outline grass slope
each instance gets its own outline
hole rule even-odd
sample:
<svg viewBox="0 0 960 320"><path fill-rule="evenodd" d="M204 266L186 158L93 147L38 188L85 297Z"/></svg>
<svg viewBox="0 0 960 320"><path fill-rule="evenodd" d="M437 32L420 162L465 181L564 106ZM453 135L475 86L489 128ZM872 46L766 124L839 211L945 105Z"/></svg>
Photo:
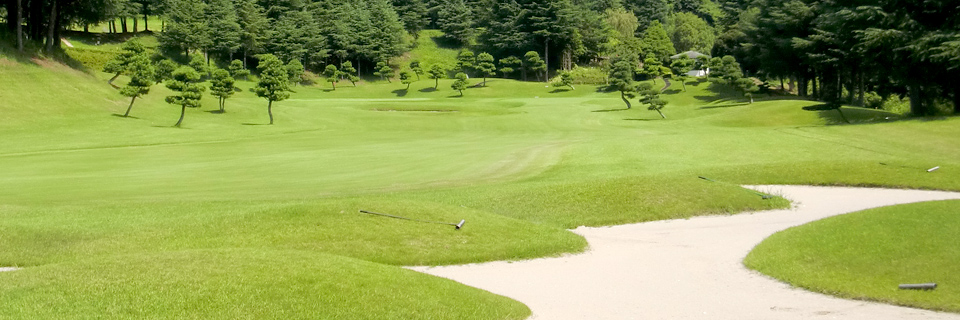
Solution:
<svg viewBox="0 0 960 320"><path fill-rule="evenodd" d="M254 83L240 82L241 91L227 101L225 114L216 113L216 99L206 94L201 109L187 110L183 129L171 128L181 110L162 101L171 92L159 84L134 105L131 118L118 117L130 102L104 83L110 75L81 73L45 60L23 61L0 58L1 108L0 168L0 183L0 266L30 266L0 291L5 296L26 294L18 289L49 275L27 271L101 261L110 265L123 263L124 257L172 257L166 266L175 267L178 257L191 252L276 256L290 253L344 257L382 264L339 280L347 286L364 286L366 274L395 269L384 265L434 265L549 256L584 251L586 241L564 229L582 225L604 225L785 207L784 199L762 200L735 185L741 183L865 184L960 190L958 119L887 121L888 113L847 107L849 117L861 125L840 126L837 111L816 111L814 102L766 97L748 105L728 89L694 81L685 92L668 92L667 121L641 107L625 111L618 96L587 85L567 92L538 83L491 79L487 87L467 89L462 97L450 89L451 80L415 82L408 91L399 83L341 84L336 91L313 87L296 87L291 99L273 104L277 125L267 126L266 102L249 91ZM359 209L437 221L468 220L465 229L361 215ZM272 275L281 278L309 272L313 267L292 262ZM106 273L59 284L86 290ZM338 308L366 310L360 297L342 296ZM414 289L399 282L382 282L382 288L404 296ZM229 285L202 273L211 290L225 290ZM114 300L139 289L133 284L117 289ZM514 306L505 302L493 308L512 315ZM931 175L917 168L935 165L943 168ZM402 298L382 301L401 310ZM443 314L423 313L419 318L444 318ZM465 291L463 299L488 299ZM448 312L472 312L467 304ZM713 183L698 179L699 174L721 182Z"/></svg>
<svg viewBox="0 0 960 320"><path fill-rule="evenodd" d="M799 287L848 298L873 300L907 306L956 312L960 312L960 275L955 270L960 261L960 253L955 236L960 233L960 201L941 201L879 208L826 219L779 232L758 245L743 262L749 267ZM934 291L899 290L898 285L904 283L922 283L936 282L940 286Z"/></svg>

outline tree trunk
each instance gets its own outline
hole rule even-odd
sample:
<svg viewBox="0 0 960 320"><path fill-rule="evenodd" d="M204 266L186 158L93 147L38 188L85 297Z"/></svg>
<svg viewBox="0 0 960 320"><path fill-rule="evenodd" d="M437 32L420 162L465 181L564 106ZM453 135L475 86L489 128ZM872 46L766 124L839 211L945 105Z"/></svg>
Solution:
<svg viewBox="0 0 960 320"><path fill-rule="evenodd" d="M52 52L54 45L54 40L59 41L59 39L54 39L54 33L56 26L56 21L58 18L58 1L54 0L52 4L50 16L48 32L46 48L47 52Z"/></svg>
<svg viewBox="0 0 960 320"><path fill-rule="evenodd" d="M113 84L113 81L118 78L121 74L122 73L118 72L112 78L108 80L108 84L112 86L117 89L119 89L119 87Z"/></svg>
<svg viewBox="0 0 960 320"><path fill-rule="evenodd" d="M544 59L545 63L544 78L543 82L547 82L549 78L549 38L545 38L545 50Z"/></svg>
<svg viewBox="0 0 960 320"><path fill-rule="evenodd" d="M850 122L841 109L842 107L838 105L836 110L837 110L841 117L845 123L850 124Z"/></svg>
<svg viewBox="0 0 960 320"><path fill-rule="evenodd" d="M143 16L144 26L144 31L149 31L148 20L148 16L145 12ZM143 11L146 12L146 10Z"/></svg>
<svg viewBox="0 0 960 320"><path fill-rule="evenodd" d="M687 91L685 87L685 82L682 78L681 81L681 82L684 93L685 92Z"/></svg>
<svg viewBox="0 0 960 320"><path fill-rule="evenodd" d="M864 72L861 71L859 74L858 80L858 90L859 94L858 99L858 105L862 107L865 106L865 90L866 92L865 76Z"/></svg>
<svg viewBox="0 0 960 320"><path fill-rule="evenodd" d="M18 51L22 53L24 49L23 38L23 27L22 29L23 19L22 0L16 0L16 21L15 19L16 26L15 30L16 30L17 47Z"/></svg>
<svg viewBox="0 0 960 320"><path fill-rule="evenodd" d="M924 102L922 90L919 85L913 84L908 85L910 104L910 108L912 115L917 116L924 116L928 114L928 110L927 110Z"/></svg>
<svg viewBox="0 0 960 320"><path fill-rule="evenodd" d="M121 29L122 33L126 33L128 32L127 23L127 18L125 17L121 17L120 20L121 25Z"/></svg>
<svg viewBox="0 0 960 320"><path fill-rule="evenodd" d="M433 89L437 90L438 88L438 86L439 78L435 78L435 88Z"/></svg>
<svg viewBox="0 0 960 320"><path fill-rule="evenodd" d="M175 125L175 127L180 127L183 119L184 119L185 112L186 106L182 105L181 113L180 117L178 121Z"/></svg>
<svg viewBox="0 0 960 320"><path fill-rule="evenodd" d="M268 113L270 120L269 124L272 125L274 124L274 120L272 112L272 104L273 100L268 100Z"/></svg>
<svg viewBox="0 0 960 320"><path fill-rule="evenodd" d="M960 88L956 88L955 87L953 96L954 110L953 114L956 115L960 115Z"/></svg>
<svg viewBox="0 0 960 320"><path fill-rule="evenodd" d="M660 109L655 109L662 118L663 119L665 119L666 118L664 114L662 113Z"/></svg>
<svg viewBox="0 0 960 320"><path fill-rule="evenodd" d="M136 98L136 96L135 96L133 97L132 97L131 101L128 107L128 108L123 116L124 117L128 117L133 105Z"/></svg>
<svg viewBox="0 0 960 320"><path fill-rule="evenodd" d="M132 28L133 32L137 32L138 30L138 19L134 18L136 17L131 17L133 24Z"/></svg>
<svg viewBox="0 0 960 320"><path fill-rule="evenodd" d="M627 99L624 92L622 90L621 92L621 98L627 106L627 109L631 109L632 107L631 103L630 103L629 99Z"/></svg>

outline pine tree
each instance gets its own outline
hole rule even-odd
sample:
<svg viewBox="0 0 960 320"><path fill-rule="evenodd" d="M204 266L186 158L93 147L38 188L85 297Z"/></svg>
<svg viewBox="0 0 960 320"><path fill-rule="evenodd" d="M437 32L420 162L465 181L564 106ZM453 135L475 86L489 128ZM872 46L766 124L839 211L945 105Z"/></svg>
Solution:
<svg viewBox="0 0 960 320"><path fill-rule="evenodd" d="M130 76L130 81L119 92L125 96L131 97L131 101L123 117L128 117L136 98L149 93L150 88L153 84L153 79L155 72L152 65L145 55L137 55L135 59L128 64L127 71Z"/></svg>
<svg viewBox="0 0 960 320"><path fill-rule="evenodd" d="M357 71L353 66L350 61L344 61L341 65L341 74L345 76L352 83L355 88L356 84L359 80L359 77L356 75Z"/></svg>
<svg viewBox="0 0 960 320"><path fill-rule="evenodd" d="M652 84L648 83L643 83L639 85L639 94L641 95L640 102L648 105L648 110L657 111L660 116L665 119L665 115L661 111L667 103L665 100L660 99L660 90L653 88Z"/></svg>
<svg viewBox="0 0 960 320"><path fill-rule="evenodd" d="M522 67L522 61L515 56L511 56L498 60L501 66L500 71L504 78L508 78L510 74L515 72Z"/></svg>
<svg viewBox="0 0 960 320"><path fill-rule="evenodd" d="M435 80L435 86L434 90L438 90L439 79L446 77L447 69L443 65L439 64L435 64L429 69L428 74L429 78Z"/></svg>
<svg viewBox="0 0 960 320"><path fill-rule="evenodd" d="M241 29L239 24L236 10L230 0L207 0L204 13L207 31L209 36L209 47L205 48L209 51L223 53L229 55L235 52L240 48L241 34Z"/></svg>
<svg viewBox="0 0 960 320"><path fill-rule="evenodd" d="M243 52L243 67L246 68L246 59L248 55L260 53L263 48L269 22L263 8L256 4L256 0L236 0L236 5L237 21L240 28L240 47ZM241 78L234 75L237 79Z"/></svg>
<svg viewBox="0 0 960 320"><path fill-rule="evenodd" d="M377 63L376 71L374 73L375 76L379 76L382 80L384 79L388 81L388 83L391 82L390 78L392 78L394 74L394 70L392 68L387 62L382 61Z"/></svg>
<svg viewBox="0 0 960 320"><path fill-rule="evenodd" d="M186 108L199 108L201 105L202 92L206 90L200 83L201 75L195 70L188 66L182 66L173 72L171 80L167 82L166 86L179 94L172 96L168 96L164 99L167 103L181 106L181 115L174 127L180 127L184 118Z"/></svg>
<svg viewBox="0 0 960 320"><path fill-rule="evenodd" d="M477 63L476 67L477 71L479 71L483 78L483 86L486 86L486 77L495 75L496 69L496 65L492 62L494 62L493 56L485 52L482 52L477 57Z"/></svg>
<svg viewBox="0 0 960 320"><path fill-rule="evenodd" d="M451 88L458 91L460 96L462 97L463 96L463 92L467 87L467 80L468 78L466 74L462 72L460 72L455 75L455 81L452 83Z"/></svg>
<svg viewBox="0 0 960 320"><path fill-rule="evenodd" d="M632 107L629 99L634 98L637 87L634 81L634 77L636 70L637 61L632 56L616 56L611 62L609 78L610 87L620 92L621 98L629 110Z"/></svg>
<svg viewBox="0 0 960 320"><path fill-rule="evenodd" d="M424 72L419 61L418 60L414 60L409 63L409 66L412 72L416 75L418 81L419 79L420 81L420 75Z"/></svg>
<svg viewBox="0 0 960 320"><path fill-rule="evenodd" d="M281 101L287 99L290 91L289 84L289 75L283 63L275 56L271 54L264 54L258 56L260 63L257 68L260 72L260 79L257 86L254 90L258 96L268 99L268 112L271 126L274 122L274 118L272 112L272 105L274 101Z"/></svg>
<svg viewBox="0 0 960 320"><path fill-rule="evenodd" d="M287 74L288 74L288 78L291 84L296 85L300 84L303 80L303 76L305 71L303 66L298 59L294 59L289 61L289 62L285 67Z"/></svg>
<svg viewBox="0 0 960 320"><path fill-rule="evenodd" d="M539 80L542 73L545 73L547 69L546 63L540 58L539 54L535 51L528 51L524 56L524 79L526 82L526 72L532 72Z"/></svg>
<svg viewBox="0 0 960 320"><path fill-rule="evenodd" d="M209 30L206 22L206 18L204 14L206 6L202 0L168 0L166 3L166 13L164 19L166 24L164 32L160 33L158 37L161 47L181 52L188 56L191 50L207 48L211 47L212 43Z"/></svg>
<svg viewBox="0 0 960 320"><path fill-rule="evenodd" d="M154 79L158 84L164 81L172 78L172 74L179 66L177 63L169 59L164 58L154 62Z"/></svg>
<svg viewBox="0 0 960 320"><path fill-rule="evenodd" d="M457 60L457 70L464 73L468 75L474 69L475 59L476 59L475 55L471 50L467 49L463 49L458 53Z"/></svg>
<svg viewBox="0 0 960 320"><path fill-rule="evenodd" d="M130 73L130 66L133 62L137 61L146 55L144 46L138 41L135 40L124 43L121 52L105 64L103 71L109 73L114 73L114 76L107 83L115 87L112 82L122 74Z"/></svg>
<svg viewBox="0 0 960 320"><path fill-rule="evenodd" d="M235 93L235 79L230 75L229 71L221 69L215 69L212 73L210 84L211 95L218 97L219 109L220 113L225 113L225 101Z"/></svg>
<svg viewBox="0 0 960 320"><path fill-rule="evenodd" d="M247 80L250 73L250 71L244 67L243 61L237 60L233 60L228 67L229 74L236 80Z"/></svg>
<svg viewBox="0 0 960 320"><path fill-rule="evenodd" d="M691 71L695 62L694 60L689 58L686 54L682 54L678 59L674 59L671 63L670 68L671 68L675 78L681 81L684 91L686 91L685 84L686 80L689 78L687 74Z"/></svg>
<svg viewBox="0 0 960 320"><path fill-rule="evenodd" d="M645 30L641 39L641 47L644 54L652 54L660 60L664 60L676 54L676 50L667 33L659 21L653 21L647 29Z"/></svg>
<svg viewBox="0 0 960 320"><path fill-rule="evenodd" d="M440 3L438 11L438 19L437 23L445 38L457 44L468 44L474 35L473 20L474 15L469 6L462 0L446 0Z"/></svg>
<svg viewBox="0 0 960 320"><path fill-rule="evenodd" d="M409 90L410 84L414 82L414 76L411 71L407 71L405 70L400 73L399 78L401 83L406 85L406 86L405 90Z"/></svg>
<svg viewBox="0 0 960 320"><path fill-rule="evenodd" d="M341 73L336 66L331 64L326 66L324 70L323 74L327 82L331 83L332 87L332 90L336 91L336 84L340 77Z"/></svg>

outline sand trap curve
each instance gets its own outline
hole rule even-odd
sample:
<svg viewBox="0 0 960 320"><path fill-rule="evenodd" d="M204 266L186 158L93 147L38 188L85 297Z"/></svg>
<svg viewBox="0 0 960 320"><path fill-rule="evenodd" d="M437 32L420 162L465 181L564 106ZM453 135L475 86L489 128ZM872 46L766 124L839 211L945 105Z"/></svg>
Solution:
<svg viewBox="0 0 960 320"><path fill-rule="evenodd" d="M740 262L754 246L777 231L827 217L882 206L934 200L960 199L960 193L928 191L798 186L759 186L751 188L782 195L795 203L794 209L767 211L729 216L714 216L598 228L579 228L574 231L589 240L590 250L580 255L515 262L498 262L458 266L412 268L418 271L447 278L521 301L532 308L534 319L857 319L869 320L890 319L960 319L960 314L942 313L862 301L846 300L794 288L745 268Z"/></svg>

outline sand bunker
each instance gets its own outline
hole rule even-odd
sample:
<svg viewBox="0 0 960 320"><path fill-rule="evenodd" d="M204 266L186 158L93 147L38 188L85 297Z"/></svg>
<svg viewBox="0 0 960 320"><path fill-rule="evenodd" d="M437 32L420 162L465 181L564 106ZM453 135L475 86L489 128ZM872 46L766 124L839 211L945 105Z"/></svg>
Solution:
<svg viewBox="0 0 960 320"><path fill-rule="evenodd" d="M416 267L412 269L453 280L515 299L528 305L533 311L533 319L842 319L878 320L883 319L960 319L960 314L942 313L862 301L846 300L794 288L745 268L741 261L754 246L777 231L827 217L881 206L935 200L960 199L960 193L928 191L798 186L759 186L754 189L783 196L795 202L795 208L742 214L733 216L714 216L598 228L579 228L573 231L587 238L591 249L584 254L555 258L442 267Z"/></svg>

